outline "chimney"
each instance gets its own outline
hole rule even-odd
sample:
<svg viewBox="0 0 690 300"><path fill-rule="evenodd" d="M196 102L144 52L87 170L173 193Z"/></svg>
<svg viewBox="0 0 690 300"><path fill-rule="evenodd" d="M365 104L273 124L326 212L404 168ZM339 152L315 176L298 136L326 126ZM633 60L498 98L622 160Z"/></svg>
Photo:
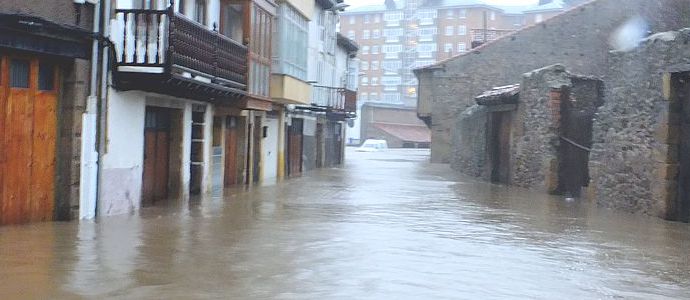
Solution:
<svg viewBox="0 0 690 300"><path fill-rule="evenodd" d="M385 0L384 5L385 3L386 9L391 10L396 9L396 5L394 0Z"/></svg>
<svg viewBox="0 0 690 300"><path fill-rule="evenodd" d="M543 5L548 4L554 1L552 0L539 0L539 4L540 6Z"/></svg>

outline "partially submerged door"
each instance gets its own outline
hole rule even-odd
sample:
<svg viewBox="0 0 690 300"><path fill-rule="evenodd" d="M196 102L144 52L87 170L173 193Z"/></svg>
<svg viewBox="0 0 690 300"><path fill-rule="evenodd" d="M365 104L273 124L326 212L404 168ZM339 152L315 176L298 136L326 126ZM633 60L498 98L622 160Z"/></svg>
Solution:
<svg viewBox="0 0 690 300"><path fill-rule="evenodd" d="M680 130L678 156L679 169L678 178L677 212L678 220L686 222L690 221L690 83L688 83L690 78L690 73L683 73L684 83L679 92L680 100Z"/></svg>
<svg viewBox="0 0 690 300"><path fill-rule="evenodd" d="M144 162L143 177L142 206L151 205L161 200L168 198L169 194L169 189L168 185L169 177L169 166L171 115L170 110L165 108L151 107L146 107L144 142Z"/></svg>
<svg viewBox="0 0 690 300"><path fill-rule="evenodd" d="M225 122L225 151L224 182L225 186L229 186L237 184L238 152L238 134L237 117L231 116L227 116Z"/></svg>
<svg viewBox="0 0 690 300"><path fill-rule="evenodd" d="M303 139L303 120L301 119L293 118L291 126L289 126L288 131L288 175L291 176L299 175L302 171Z"/></svg>
<svg viewBox="0 0 690 300"><path fill-rule="evenodd" d="M11 224L27 222L51 220L54 208L57 121L58 73L56 66L50 60L31 57L7 56L0 55L0 224Z"/></svg>

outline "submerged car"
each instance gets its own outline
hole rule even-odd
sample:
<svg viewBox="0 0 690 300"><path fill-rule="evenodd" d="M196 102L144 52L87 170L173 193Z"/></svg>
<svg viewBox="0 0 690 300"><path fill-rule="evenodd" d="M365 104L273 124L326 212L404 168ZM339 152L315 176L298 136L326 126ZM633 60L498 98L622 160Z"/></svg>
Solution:
<svg viewBox="0 0 690 300"><path fill-rule="evenodd" d="M356 151L363 152L373 152L382 150L388 148L387 143L385 140L370 139L367 139L361 146L356 149Z"/></svg>

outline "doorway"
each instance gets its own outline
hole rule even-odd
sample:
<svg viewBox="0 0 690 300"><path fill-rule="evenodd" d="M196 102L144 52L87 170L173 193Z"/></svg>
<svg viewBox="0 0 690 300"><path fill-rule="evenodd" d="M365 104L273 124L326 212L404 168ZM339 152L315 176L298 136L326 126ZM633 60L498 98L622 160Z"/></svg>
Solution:
<svg viewBox="0 0 690 300"><path fill-rule="evenodd" d="M303 141L303 119L293 118L291 124L288 128L288 158L287 162L288 176L295 176L301 174L302 170Z"/></svg>
<svg viewBox="0 0 690 300"><path fill-rule="evenodd" d="M677 205L677 218L679 221L690 222L690 73L682 73L678 75L677 83L679 83L678 99L679 110L679 125L678 165L679 169L678 178Z"/></svg>
<svg viewBox="0 0 690 300"><path fill-rule="evenodd" d="M510 159L511 143L510 139L511 133L511 112L494 112L489 114L488 123L488 154L490 170L490 178L491 182L505 184L510 184Z"/></svg>
<svg viewBox="0 0 690 300"><path fill-rule="evenodd" d="M237 169L238 169L238 131L238 118L234 116L227 116L225 119L225 151L224 182L225 186L231 186L238 183Z"/></svg>
<svg viewBox="0 0 690 300"><path fill-rule="evenodd" d="M52 220L55 200L57 124L57 110L59 90L59 75L57 66L51 60L25 56L0 56L0 224L12 224L28 222Z"/></svg>
<svg viewBox="0 0 690 300"><path fill-rule="evenodd" d="M176 179L179 172L174 172L176 166L179 166L179 161L175 159L180 153L180 138L174 133L180 133L181 129L177 123L180 117L178 110L167 108L150 106L146 108L145 118L144 141L144 163L142 183L142 206L150 206L169 199L176 186Z"/></svg>

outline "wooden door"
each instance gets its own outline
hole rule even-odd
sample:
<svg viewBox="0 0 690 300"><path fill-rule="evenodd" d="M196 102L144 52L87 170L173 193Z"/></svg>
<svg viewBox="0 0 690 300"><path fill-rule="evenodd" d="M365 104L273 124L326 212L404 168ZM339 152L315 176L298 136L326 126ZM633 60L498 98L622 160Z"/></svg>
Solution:
<svg viewBox="0 0 690 300"><path fill-rule="evenodd" d="M237 184L237 168L238 146L237 148L238 140L237 117L227 116L225 124L226 127L225 132L225 169L224 174L225 182L225 186L229 186Z"/></svg>
<svg viewBox="0 0 690 300"><path fill-rule="evenodd" d="M142 203L144 206L153 204L168 197L170 139L170 110L162 108L147 107L146 111L144 139L145 139L144 150L144 167L143 174Z"/></svg>
<svg viewBox="0 0 690 300"><path fill-rule="evenodd" d="M0 224L12 224L37 221L51 220L53 215L55 187L56 146L57 124L57 103L59 79L57 67L49 60L23 56L0 56Z"/></svg>
<svg viewBox="0 0 690 300"><path fill-rule="evenodd" d="M291 176L299 175L302 170L302 166L303 144L303 121L300 119L292 119L292 125L288 129L288 175Z"/></svg>

